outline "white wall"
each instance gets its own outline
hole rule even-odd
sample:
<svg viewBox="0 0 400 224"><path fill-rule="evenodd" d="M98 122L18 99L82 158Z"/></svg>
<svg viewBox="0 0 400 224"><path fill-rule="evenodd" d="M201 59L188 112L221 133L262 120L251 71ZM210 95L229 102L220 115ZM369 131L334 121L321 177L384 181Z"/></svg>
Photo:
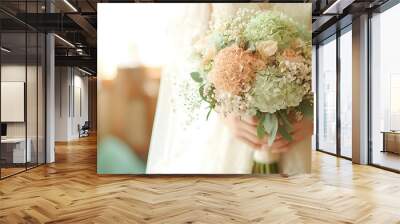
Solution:
<svg viewBox="0 0 400 224"><path fill-rule="evenodd" d="M25 65L2 65L1 68L1 81L18 81L25 82L26 69ZM25 137L25 122L10 122L12 123L7 123L7 137ZM32 67L28 67L28 70L32 69ZM1 108L2 110L6 108Z"/></svg>
<svg viewBox="0 0 400 224"><path fill-rule="evenodd" d="M36 162L36 158L38 158L40 163L44 163L45 137L45 122L44 109L45 103L44 104L45 97L44 80L44 74L41 66L34 66L28 65L26 68L25 64L3 64L1 67L1 82L24 82L26 85L26 105L22 107L20 112L25 113L26 111L26 121L20 122L5 122L7 125L7 137L12 138L23 138L26 136L30 140L33 162ZM1 110L13 110L10 108L2 107ZM7 97L7 95L2 95L2 98ZM12 113L14 111L8 111Z"/></svg>
<svg viewBox="0 0 400 224"><path fill-rule="evenodd" d="M70 91L68 90L70 82L69 72L69 68L65 67L56 67L55 70L55 141L68 141L68 123L69 111L68 112L69 105L68 101L69 99L68 93Z"/></svg>
<svg viewBox="0 0 400 224"><path fill-rule="evenodd" d="M1 68L1 81L5 82L10 81L26 82L25 78L26 74L26 68L28 73L28 74L32 74L34 72L36 75L36 67L31 66L25 67L25 65L2 65ZM25 137L25 122L7 122L7 137ZM35 92L31 93L27 93L28 97L36 97L36 89ZM33 120L33 118L29 117L32 114L28 114L28 120L29 121ZM2 108L2 110L6 109L7 108ZM29 102L32 101L27 99ZM34 105L35 107L36 109L36 105Z"/></svg>
<svg viewBox="0 0 400 224"><path fill-rule="evenodd" d="M82 75L85 75L75 68L67 67L56 67L55 98L55 141L70 141L79 137L78 128L78 124L83 125L88 119L88 78ZM81 106L81 112L79 106Z"/></svg>

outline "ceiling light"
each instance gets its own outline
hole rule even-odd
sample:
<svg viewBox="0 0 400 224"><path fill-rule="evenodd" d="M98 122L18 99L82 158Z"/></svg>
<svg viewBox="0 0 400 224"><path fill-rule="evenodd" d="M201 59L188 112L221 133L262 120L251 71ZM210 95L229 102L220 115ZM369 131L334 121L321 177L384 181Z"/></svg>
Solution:
<svg viewBox="0 0 400 224"><path fill-rule="evenodd" d="M10 53L12 51L4 47L1 47L1 49L0 47L1 51L3 51L7 53Z"/></svg>
<svg viewBox="0 0 400 224"><path fill-rule="evenodd" d="M75 48L75 45L65 39L60 36L56 34L53 35L58 38L58 39L62 41L66 44L73 48Z"/></svg>
<svg viewBox="0 0 400 224"><path fill-rule="evenodd" d="M93 74L89 72L78 67L78 71L79 70L84 73L91 76L92 74L93 76Z"/></svg>
<svg viewBox="0 0 400 224"><path fill-rule="evenodd" d="M68 5L74 12L78 12L78 11L68 0L64 0L64 3Z"/></svg>

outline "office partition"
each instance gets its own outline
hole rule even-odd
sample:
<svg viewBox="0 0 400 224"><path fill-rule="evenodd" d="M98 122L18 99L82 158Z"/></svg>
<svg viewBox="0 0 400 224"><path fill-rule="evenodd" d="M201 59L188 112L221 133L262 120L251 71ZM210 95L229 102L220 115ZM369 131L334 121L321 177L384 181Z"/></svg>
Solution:
<svg viewBox="0 0 400 224"><path fill-rule="evenodd" d="M23 21L23 17L30 13L39 13L45 11L44 4L45 1L20 1L16 4L5 1L0 2L1 9L0 16L7 19L12 24L0 23L0 38L1 54L0 58L1 104L0 109L1 113L2 137L0 147L0 178L3 179L39 165L45 163L45 86L45 63L46 55L45 47L46 41L44 32L38 30ZM13 7L17 7L18 15L11 14L7 10L11 3Z"/></svg>

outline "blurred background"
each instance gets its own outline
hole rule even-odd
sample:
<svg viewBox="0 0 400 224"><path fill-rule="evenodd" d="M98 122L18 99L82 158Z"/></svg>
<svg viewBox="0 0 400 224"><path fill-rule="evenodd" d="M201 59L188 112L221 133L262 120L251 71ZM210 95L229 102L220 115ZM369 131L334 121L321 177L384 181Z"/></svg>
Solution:
<svg viewBox="0 0 400 224"><path fill-rule="evenodd" d="M98 173L144 173L147 156L150 144L151 134L156 107L161 74L167 57L168 25L169 21L174 17L177 6L169 5L142 4L138 5L118 4L99 4L98 9L98 120Z"/></svg>

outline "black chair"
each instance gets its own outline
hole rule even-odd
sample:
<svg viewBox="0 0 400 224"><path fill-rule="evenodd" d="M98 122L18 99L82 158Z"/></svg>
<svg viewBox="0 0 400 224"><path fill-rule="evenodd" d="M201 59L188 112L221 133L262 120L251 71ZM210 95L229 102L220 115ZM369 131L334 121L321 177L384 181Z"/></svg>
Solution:
<svg viewBox="0 0 400 224"><path fill-rule="evenodd" d="M80 127L80 125L78 125L79 134L79 138L82 137L87 137L89 134L90 125L89 121L85 121L84 125Z"/></svg>

